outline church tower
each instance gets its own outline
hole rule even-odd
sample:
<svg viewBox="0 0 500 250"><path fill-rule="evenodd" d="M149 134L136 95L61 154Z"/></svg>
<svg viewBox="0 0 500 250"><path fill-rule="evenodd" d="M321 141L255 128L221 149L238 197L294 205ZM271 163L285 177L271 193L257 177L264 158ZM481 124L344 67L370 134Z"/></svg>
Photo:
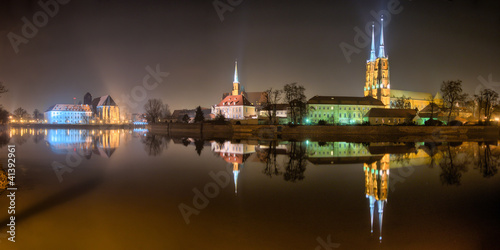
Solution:
<svg viewBox="0 0 500 250"><path fill-rule="evenodd" d="M235 61L235 66L234 79L233 84L232 95L240 95L241 93L241 87L238 78L238 76L237 61Z"/></svg>
<svg viewBox="0 0 500 250"><path fill-rule="evenodd" d="M364 89L364 96L371 96L376 99L380 100L388 107L390 103L390 91L389 68L388 57L386 56L384 44L383 23L383 17L381 17L381 29L379 49L378 57L376 57L375 52L375 45L374 24L372 24L372 38L371 45L370 58L367 62L366 67L366 81Z"/></svg>

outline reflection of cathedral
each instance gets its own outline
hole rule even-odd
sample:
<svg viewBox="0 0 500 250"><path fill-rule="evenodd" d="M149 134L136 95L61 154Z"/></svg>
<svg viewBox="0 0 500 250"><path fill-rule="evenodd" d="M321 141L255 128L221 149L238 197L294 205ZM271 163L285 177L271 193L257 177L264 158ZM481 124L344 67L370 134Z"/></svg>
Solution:
<svg viewBox="0 0 500 250"><path fill-rule="evenodd" d="M244 166L244 162L248 159L249 156L255 153L255 145L241 144L243 143L234 144L229 141L227 141L222 144L214 141L212 144L212 151L217 153L227 162L232 164L233 168L233 174L235 189L235 194L237 194L238 188L237 186L238 182L238 176L240 172Z"/></svg>
<svg viewBox="0 0 500 250"><path fill-rule="evenodd" d="M374 216L375 206L376 204L378 208L379 237L380 240L382 240L382 232L383 218L384 206L387 202L388 190L389 175L390 171L389 166L389 155L387 154L382 157L381 160L370 163L365 163L363 168L365 175L365 194L369 201L370 213L371 229L371 233L373 233Z"/></svg>

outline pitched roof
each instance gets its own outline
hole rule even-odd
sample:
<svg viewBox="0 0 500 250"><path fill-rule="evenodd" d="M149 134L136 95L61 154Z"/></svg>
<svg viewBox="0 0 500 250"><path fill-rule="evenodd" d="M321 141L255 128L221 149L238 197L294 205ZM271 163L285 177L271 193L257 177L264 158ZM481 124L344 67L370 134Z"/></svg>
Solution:
<svg viewBox="0 0 500 250"><path fill-rule="evenodd" d="M416 116L416 110L412 109L393 109L375 108L371 108L365 116L368 117L387 117L406 118L410 117L412 118Z"/></svg>
<svg viewBox="0 0 500 250"><path fill-rule="evenodd" d="M365 105L380 106L384 106L383 102L374 98L369 96L363 97L359 97L337 96L314 96L306 103L311 104L327 104L350 105Z"/></svg>
<svg viewBox="0 0 500 250"><path fill-rule="evenodd" d="M248 106L252 106L252 105L244 96L240 95L229 95L221 101L218 105L219 106L239 106L243 105Z"/></svg>
<svg viewBox="0 0 500 250"><path fill-rule="evenodd" d="M439 93L441 92L437 92L437 93L434 97L435 100L442 100L443 98L441 94Z"/></svg>
<svg viewBox="0 0 500 250"><path fill-rule="evenodd" d="M265 92L243 92L244 97L253 105L255 105L258 103L263 103L267 102L267 93Z"/></svg>
<svg viewBox="0 0 500 250"><path fill-rule="evenodd" d="M47 109L45 112L54 111L67 111L86 112L91 112L91 110L89 106L87 105L83 105L65 104L55 104Z"/></svg>
<svg viewBox="0 0 500 250"><path fill-rule="evenodd" d="M414 100L429 100L433 98L432 94L424 92L407 91L401 90L391 89L390 92L390 96L391 98L396 97L402 97L403 95L408 98L410 98Z"/></svg>
<svg viewBox="0 0 500 250"><path fill-rule="evenodd" d="M113 99L109 95L105 95L107 96L104 96L96 98L92 101L92 105L93 107L106 106L117 106Z"/></svg>
<svg viewBox="0 0 500 250"><path fill-rule="evenodd" d="M430 113L428 114L432 113L430 112L437 113L441 112L441 108L435 103L431 103L429 104L420 111L419 114L424 113Z"/></svg>

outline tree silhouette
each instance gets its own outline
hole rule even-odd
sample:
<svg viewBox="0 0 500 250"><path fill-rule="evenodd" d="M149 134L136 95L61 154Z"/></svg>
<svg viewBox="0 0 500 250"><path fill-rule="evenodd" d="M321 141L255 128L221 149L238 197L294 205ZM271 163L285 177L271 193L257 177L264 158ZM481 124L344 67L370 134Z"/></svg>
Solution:
<svg viewBox="0 0 500 250"><path fill-rule="evenodd" d="M194 121L198 123L201 122L203 122L205 120L203 112L200 106L199 105L196 109L195 117Z"/></svg>
<svg viewBox="0 0 500 250"><path fill-rule="evenodd" d="M455 104L460 101L464 101L467 97L467 94L462 92L462 82L461 80L457 80L455 81L444 81L441 86L441 91L443 95L443 99L448 109L449 107L448 121L447 121L449 124L451 116Z"/></svg>
<svg viewBox="0 0 500 250"><path fill-rule="evenodd" d="M163 111L164 106L162 101L158 99L149 99L147 103L144 105L144 109L146 114L146 118L149 123L156 123L161 116Z"/></svg>
<svg viewBox="0 0 500 250"><path fill-rule="evenodd" d="M202 151L204 147L204 140L200 139L197 140L196 139L194 143L196 148L195 149L198 155L200 156Z"/></svg>
<svg viewBox="0 0 500 250"><path fill-rule="evenodd" d="M156 156L160 155L163 151L163 150L167 148L167 143L168 142L164 141L164 136L151 133L147 133L145 137L142 138L142 142L144 145L145 150L148 154L150 156Z"/></svg>
<svg viewBox="0 0 500 250"><path fill-rule="evenodd" d="M284 176L285 181L295 182L305 179L304 173L306 169L306 150L302 143L303 142L298 142L292 141L290 144L290 148L289 159L286 164Z"/></svg>
<svg viewBox="0 0 500 250"><path fill-rule="evenodd" d="M461 180L462 172L466 172L467 170L466 164L462 163L458 163L454 160L455 156L452 154L451 145L448 143L447 150L443 152L443 158L440 164L442 171L440 175L440 179L442 184L459 186L461 184Z"/></svg>
<svg viewBox="0 0 500 250"><path fill-rule="evenodd" d="M263 171L263 173L271 178L272 176L276 176L281 175L281 171L279 169L277 165L277 141L271 141L269 142L269 146L265 151L263 155L262 154L263 159L262 159L265 163L265 167Z"/></svg>
<svg viewBox="0 0 500 250"><path fill-rule="evenodd" d="M492 154L491 149L489 144L482 144L484 145L479 145L478 150L478 155L476 165L476 167L482 175L483 177L487 178L492 177L496 175L498 171L498 166L500 163L499 158L500 158L497 154L496 156Z"/></svg>

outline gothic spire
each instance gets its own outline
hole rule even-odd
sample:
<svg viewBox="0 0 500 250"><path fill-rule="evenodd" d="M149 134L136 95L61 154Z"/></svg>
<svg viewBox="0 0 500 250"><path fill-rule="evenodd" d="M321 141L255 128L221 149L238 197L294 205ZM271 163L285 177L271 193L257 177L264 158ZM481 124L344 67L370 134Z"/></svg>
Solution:
<svg viewBox="0 0 500 250"><path fill-rule="evenodd" d="M235 63L235 67L234 78L234 83L239 83L238 76L237 61L236 59Z"/></svg>
<svg viewBox="0 0 500 250"><path fill-rule="evenodd" d="M384 58L386 57L385 54L384 45L384 41L383 26L384 28L383 20L384 20L382 15L381 18L381 27L380 42L379 53L378 57L380 58Z"/></svg>
<svg viewBox="0 0 500 250"><path fill-rule="evenodd" d="M370 61L372 62L376 60L375 47L375 42L374 27L374 23L372 23L372 37L371 46Z"/></svg>

